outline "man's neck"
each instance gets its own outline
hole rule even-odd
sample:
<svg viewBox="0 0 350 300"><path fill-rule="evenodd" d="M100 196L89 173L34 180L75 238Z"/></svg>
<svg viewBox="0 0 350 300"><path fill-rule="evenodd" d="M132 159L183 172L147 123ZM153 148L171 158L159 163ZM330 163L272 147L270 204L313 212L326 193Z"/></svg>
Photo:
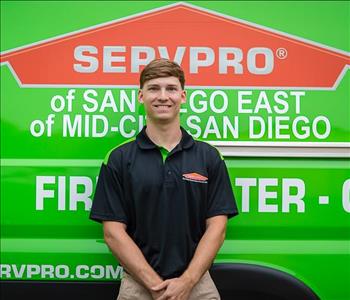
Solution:
<svg viewBox="0 0 350 300"><path fill-rule="evenodd" d="M146 130L147 136L151 139L153 143L166 149L170 151L179 143L182 137L182 133L181 131L179 122L167 123L162 124L151 122L153 121L148 120Z"/></svg>

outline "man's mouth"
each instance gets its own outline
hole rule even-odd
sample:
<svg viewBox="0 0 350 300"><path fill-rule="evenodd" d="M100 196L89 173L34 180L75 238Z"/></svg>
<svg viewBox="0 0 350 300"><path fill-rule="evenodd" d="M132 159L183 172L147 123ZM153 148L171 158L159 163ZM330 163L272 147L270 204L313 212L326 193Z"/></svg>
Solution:
<svg viewBox="0 0 350 300"><path fill-rule="evenodd" d="M170 108L171 106L172 105L161 104L158 104L154 105L154 107L159 108Z"/></svg>

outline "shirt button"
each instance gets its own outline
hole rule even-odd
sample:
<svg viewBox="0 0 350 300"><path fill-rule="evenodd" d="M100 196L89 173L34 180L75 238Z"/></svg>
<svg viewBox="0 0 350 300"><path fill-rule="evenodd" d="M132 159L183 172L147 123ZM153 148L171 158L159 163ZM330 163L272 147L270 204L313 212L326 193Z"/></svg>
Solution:
<svg viewBox="0 0 350 300"><path fill-rule="evenodd" d="M169 169L167 173L169 174L167 175L171 175L171 173L172 173Z"/></svg>

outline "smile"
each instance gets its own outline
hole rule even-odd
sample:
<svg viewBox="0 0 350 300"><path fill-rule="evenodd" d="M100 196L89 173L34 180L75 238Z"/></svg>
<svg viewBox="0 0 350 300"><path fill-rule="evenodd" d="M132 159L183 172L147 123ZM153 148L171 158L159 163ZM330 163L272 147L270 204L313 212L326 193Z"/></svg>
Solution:
<svg viewBox="0 0 350 300"><path fill-rule="evenodd" d="M165 108L169 108L172 106L170 105L165 105L161 104L163 105L155 105L153 106L158 108L158 107L162 108L167 107Z"/></svg>

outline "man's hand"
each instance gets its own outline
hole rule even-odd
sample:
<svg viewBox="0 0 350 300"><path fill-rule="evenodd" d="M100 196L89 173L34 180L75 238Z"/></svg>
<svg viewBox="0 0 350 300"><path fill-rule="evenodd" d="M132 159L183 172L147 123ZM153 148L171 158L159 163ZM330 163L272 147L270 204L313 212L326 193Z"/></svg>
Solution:
<svg viewBox="0 0 350 300"><path fill-rule="evenodd" d="M152 294L151 295L153 300L159 300L161 296L165 293L165 287L164 289L160 289L156 291L151 288L152 289L148 291ZM164 283L164 282L163 280L161 284L160 282L157 286L157 287Z"/></svg>
<svg viewBox="0 0 350 300"><path fill-rule="evenodd" d="M163 289L159 291L152 291L152 290L150 291L152 298L152 299L157 300L159 300L162 295L164 294L165 290L166 289Z"/></svg>
<svg viewBox="0 0 350 300"><path fill-rule="evenodd" d="M160 284L152 288L152 291L156 292L163 291L163 294L158 298L155 299L159 300L164 300L168 299L173 300L187 300L189 297L193 287L194 286L192 280L191 281L189 277L182 276L181 277L170 279L164 281Z"/></svg>

